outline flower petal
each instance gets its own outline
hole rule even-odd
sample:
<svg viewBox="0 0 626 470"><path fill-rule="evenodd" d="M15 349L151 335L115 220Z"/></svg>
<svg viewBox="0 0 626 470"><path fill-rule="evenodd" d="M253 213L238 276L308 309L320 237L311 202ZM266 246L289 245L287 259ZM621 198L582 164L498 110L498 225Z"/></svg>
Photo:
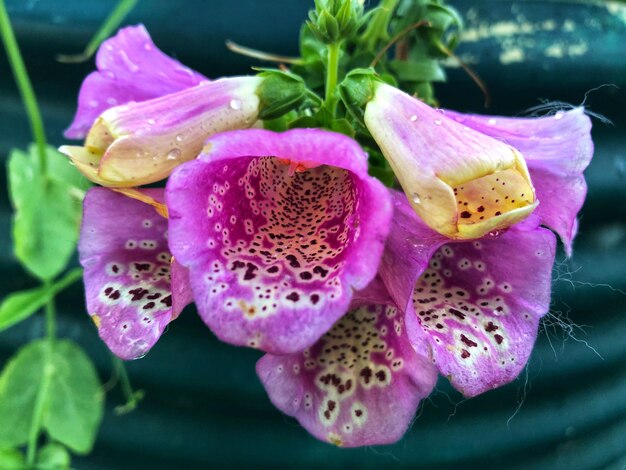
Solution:
<svg viewBox="0 0 626 470"><path fill-rule="evenodd" d="M312 434L319 439L341 446L349 447L392 443L400 439L407 429L421 400L430 394L436 382L437 372L426 357L416 354L409 342L403 327L402 312L388 302L378 303L361 303L336 322L332 329L310 348L296 354L282 356L266 355L257 362L257 372L274 405L287 414L294 417Z"/></svg>
<svg viewBox="0 0 626 470"><path fill-rule="evenodd" d="M584 112L584 108L576 108L565 112L560 111L552 116L537 118L507 118L496 116L465 115L449 111L445 113L457 121L482 133L499 139L520 150L524 156L540 203L536 212L541 217L542 223L555 231L564 243L567 254L571 254L572 242L576 232L576 216L583 204L587 188L582 172L589 164L593 155L593 143L591 139L591 122Z"/></svg>
<svg viewBox="0 0 626 470"><path fill-rule="evenodd" d="M441 247L433 257L428 268L417 282L413 296L413 308L408 309L406 323L411 326L414 319L418 320L415 328L407 326L408 334L417 351L422 351L425 342L431 345L433 362L444 376L449 377L454 387L467 396L473 396L506 383L517 377L528 359L536 338L539 320L549 309L552 266L555 254L555 237L550 231L536 226L538 218L534 218L512 227L504 233L478 241L448 244Z"/></svg>
<svg viewBox="0 0 626 470"><path fill-rule="evenodd" d="M387 239L380 267L380 274L395 304L406 310L411 298L416 281L422 273L428 266L429 261L436 250L450 239L436 232L424 224L415 214L404 193L391 190L394 206L394 213L390 232Z"/></svg>
<svg viewBox="0 0 626 470"><path fill-rule="evenodd" d="M198 160L184 164L173 173L167 184L167 203L170 216L170 246L177 260L190 270L190 279L200 314L209 327L224 341L256 347L272 353L291 353L307 347L320 337L347 309L354 289L364 288L375 276L387 233L392 211L388 193L381 183L367 175L366 156L356 142L346 136L315 129L299 129L280 134L255 129L220 134L210 139Z"/></svg>
<svg viewBox="0 0 626 470"><path fill-rule="evenodd" d="M143 25L122 28L115 36L103 42L98 51L96 58L97 71L90 74L84 81L80 91L78 109L73 122L65 134L67 138L82 139L101 113L112 107L134 101L144 101L188 88L207 80L204 76L191 70L162 52L155 46L147 31Z"/></svg>
<svg viewBox="0 0 626 470"><path fill-rule="evenodd" d="M100 336L114 353L124 359L134 359L145 355L158 339L169 322L175 319L186 305L191 302L187 270L173 260L166 241L167 221L150 205L103 188L90 188L84 202L84 216L79 247L80 261L84 268L84 278L88 311L98 328ZM163 201L163 189L147 189L142 191L148 197L158 201Z"/></svg>

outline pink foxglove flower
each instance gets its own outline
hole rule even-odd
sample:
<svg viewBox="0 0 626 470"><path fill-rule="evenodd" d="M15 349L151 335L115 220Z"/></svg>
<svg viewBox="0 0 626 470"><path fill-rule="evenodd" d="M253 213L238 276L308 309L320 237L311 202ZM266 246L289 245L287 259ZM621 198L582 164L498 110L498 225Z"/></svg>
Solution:
<svg viewBox="0 0 626 470"><path fill-rule="evenodd" d="M400 439L412 421L420 401L429 395L436 383L437 371L427 356L416 353L411 345L404 323L404 312L396 307L378 278L364 290L356 293L349 311L322 337L312 346L298 353L289 355L265 355L257 364L257 372L275 406L285 413L295 417L312 434L322 440L341 446L349 447L392 443Z"/></svg>
<svg viewBox="0 0 626 470"><path fill-rule="evenodd" d="M84 213L79 246L80 261L84 268L84 278L88 311L97 327L101 338L115 354L124 359L133 359L145 355L161 335L168 323L175 319L186 305L192 301L187 271L173 259L167 244L167 220L151 205L104 188L92 188L87 193L84 203ZM143 189L140 196L163 204L164 189Z"/></svg>
<svg viewBox="0 0 626 470"><path fill-rule="evenodd" d="M381 183L367 174L367 156L356 142L346 136L316 129L298 129L279 134L255 129L222 133L210 139L199 158L178 167L168 181L166 195L169 212L169 243L176 260L189 270L195 302L204 321L221 340L240 345L247 345L278 354L300 351L313 343L348 310L353 290L363 289L376 275L392 213L389 194Z"/></svg>
<svg viewBox="0 0 626 470"><path fill-rule="evenodd" d="M133 187L165 179L177 165L197 157L207 137L226 130L248 128L256 122L258 117L267 118L304 98L304 86L297 78L292 79L293 89L280 78L270 72L256 76L223 78L211 82L165 55L155 47L145 29L139 26L122 29L115 37L104 42L98 51L97 62L98 70L87 77L80 91L78 112L66 136L74 138L86 137L83 146L62 146L59 150L70 158L82 173L96 183L111 187Z"/></svg>
<svg viewBox="0 0 626 470"><path fill-rule="evenodd" d="M522 119L468 116L441 112L386 84L376 83L373 99L366 106L365 123L389 161L413 208L427 225L448 237L461 239L476 238L494 230L505 228L527 217L539 203L541 222L557 230L564 240L569 251L572 237L575 232L575 215L582 205L585 189L582 171L591 159L593 148L590 135L590 122L581 109L559 114L554 118Z"/></svg>
<svg viewBox="0 0 626 470"><path fill-rule="evenodd" d="M409 338L416 351L429 357L442 374L450 379L453 386L467 396L473 396L507 383L516 378L525 365L532 350L537 334L539 321L549 310L552 267L555 255L555 237L552 232L539 226L539 218L535 215L507 229L473 241L452 241L430 229L414 214L404 196L396 192L393 224L379 272L397 306L406 312L405 322Z"/></svg>

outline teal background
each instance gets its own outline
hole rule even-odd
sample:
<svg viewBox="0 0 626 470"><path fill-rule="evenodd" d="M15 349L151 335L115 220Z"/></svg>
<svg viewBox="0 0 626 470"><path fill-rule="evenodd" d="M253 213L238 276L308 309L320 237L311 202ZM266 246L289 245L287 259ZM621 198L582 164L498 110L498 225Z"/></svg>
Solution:
<svg viewBox="0 0 626 470"><path fill-rule="evenodd" d="M146 390L146 397L136 412L118 418L111 409L123 401L117 389L108 395L106 414L94 452L74 459L73 466L80 469L151 469L229 467L369 468L402 467L613 468L626 468L626 179L626 8L623 4L519 1L453 2L467 18L470 40L457 50L487 82L494 104L488 112L515 115L545 99L581 103L589 90L603 84L616 84L588 94L588 107L614 121L612 126L594 120L595 159L586 173L590 189L572 259L564 260L561 252L554 271L553 302L526 372L510 385L465 402L443 379L430 399L425 401L408 435L394 446L341 450L314 440L290 418L273 408L254 374L254 364L260 353L219 343L189 307L146 358L127 364L134 386ZM248 73L251 60L228 53L223 44L226 39L280 54L296 54L298 28L312 2L301 0L184 1L142 0L125 24L145 23L159 48L210 77ZM81 80L93 67L93 60L79 66L56 63L55 54L79 52L114 4L108 1L8 0L7 4L41 105L51 144L63 144L62 132L72 117ZM110 377L110 359L85 313L82 288L78 284L59 297L59 335L72 338L84 346L95 361L103 381ZM28 124L3 51L0 55L0 158L3 164L11 147L25 148L30 140ZM9 207L5 172L0 173L0 297L36 283L22 272L11 252ZM483 113L481 93L459 68L451 68L447 84L438 85L437 94L444 107ZM23 343L43 335L43 319L35 317L0 334L0 366Z"/></svg>

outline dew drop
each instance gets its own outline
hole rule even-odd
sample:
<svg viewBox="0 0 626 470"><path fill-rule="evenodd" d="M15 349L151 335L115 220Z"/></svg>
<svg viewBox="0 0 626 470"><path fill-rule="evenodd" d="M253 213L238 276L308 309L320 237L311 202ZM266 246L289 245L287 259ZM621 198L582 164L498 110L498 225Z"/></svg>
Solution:
<svg viewBox="0 0 626 470"><path fill-rule="evenodd" d="M181 135L177 135L176 138L175 138L177 142L182 142L183 140L183 136Z"/></svg>
<svg viewBox="0 0 626 470"><path fill-rule="evenodd" d="M242 102L241 101L237 99L234 99L230 101L230 107L234 110L240 110L242 106Z"/></svg>
<svg viewBox="0 0 626 470"><path fill-rule="evenodd" d="M168 153L166 157L167 160L175 160L181 157L181 150L177 148L172 148Z"/></svg>
<svg viewBox="0 0 626 470"><path fill-rule="evenodd" d="M488 120L488 124L491 125L495 125L497 122L497 120L493 118L492 118Z"/></svg>
<svg viewBox="0 0 626 470"><path fill-rule="evenodd" d="M440 126L442 123L442 121L438 119L434 121L434 124L438 126Z"/></svg>
<svg viewBox="0 0 626 470"><path fill-rule="evenodd" d="M420 204L421 202L421 198L418 193L413 193L412 196L412 200L414 204Z"/></svg>
<svg viewBox="0 0 626 470"><path fill-rule="evenodd" d="M98 101L94 100L90 100L89 102L89 106L93 108L96 108L98 105L99 104Z"/></svg>
<svg viewBox="0 0 626 470"><path fill-rule="evenodd" d="M558 120L561 119L564 115L565 114L561 111L559 111L554 115L554 119Z"/></svg>
<svg viewBox="0 0 626 470"><path fill-rule="evenodd" d="M412 122L414 122L418 119L417 115L412 115L409 120Z"/></svg>
<svg viewBox="0 0 626 470"><path fill-rule="evenodd" d="M147 122L150 125L154 125L156 121L153 119L148 119Z"/></svg>

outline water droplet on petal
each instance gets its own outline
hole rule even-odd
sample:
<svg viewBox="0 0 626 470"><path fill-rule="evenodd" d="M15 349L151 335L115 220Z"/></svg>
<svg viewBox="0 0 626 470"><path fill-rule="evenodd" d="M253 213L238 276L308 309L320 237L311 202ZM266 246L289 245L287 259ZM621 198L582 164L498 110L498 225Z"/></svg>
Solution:
<svg viewBox="0 0 626 470"><path fill-rule="evenodd" d="M181 157L181 150L177 148L172 148L168 153L166 157L167 160L175 160Z"/></svg>
<svg viewBox="0 0 626 470"><path fill-rule="evenodd" d="M155 120L153 119L148 119L147 122L149 125L153 125L155 124Z"/></svg>
<svg viewBox="0 0 626 470"><path fill-rule="evenodd" d="M565 114L561 111L559 111L554 115L554 119L561 119L564 115Z"/></svg>
<svg viewBox="0 0 626 470"><path fill-rule="evenodd" d="M409 120L412 122L414 122L418 119L417 115L412 115Z"/></svg>
<svg viewBox="0 0 626 470"><path fill-rule="evenodd" d="M421 202L421 198L418 193L413 193L412 196L412 200L414 204L420 204Z"/></svg>
<svg viewBox="0 0 626 470"><path fill-rule="evenodd" d="M152 45L150 43L146 42L143 47L144 47L144 50L148 51L152 50Z"/></svg>
<svg viewBox="0 0 626 470"><path fill-rule="evenodd" d="M442 121L438 119L434 121L434 124L438 126L440 126L442 123Z"/></svg>
<svg viewBox="0 0 626 470"><path fill-rule="evenodd" d="M488 120L488 124L491 125L495 125L497 122L497 120L493 118L492 118Z"/></svg>
<svg viewBox="0 0 626 470"><path fill-rule="evenodd" d="M242 103L241 101L237 99L234 99L230 101L230 106L233 110L237 110L241 109L242 105Z"/></svg>
<svg viewBox="0 0 626 470"><path fill-rule="evenodd" d="M99 104L97 100L90 100L89 102L89 106L93 108L96 108L98 105Z"/></svg>
<svg viewBox="0 0 626 470"><path fill-rule="evenodd" d="M175 138L177 142L182 142L183 140L183 136L181 135L177 135L176 138Z"/></svg>

